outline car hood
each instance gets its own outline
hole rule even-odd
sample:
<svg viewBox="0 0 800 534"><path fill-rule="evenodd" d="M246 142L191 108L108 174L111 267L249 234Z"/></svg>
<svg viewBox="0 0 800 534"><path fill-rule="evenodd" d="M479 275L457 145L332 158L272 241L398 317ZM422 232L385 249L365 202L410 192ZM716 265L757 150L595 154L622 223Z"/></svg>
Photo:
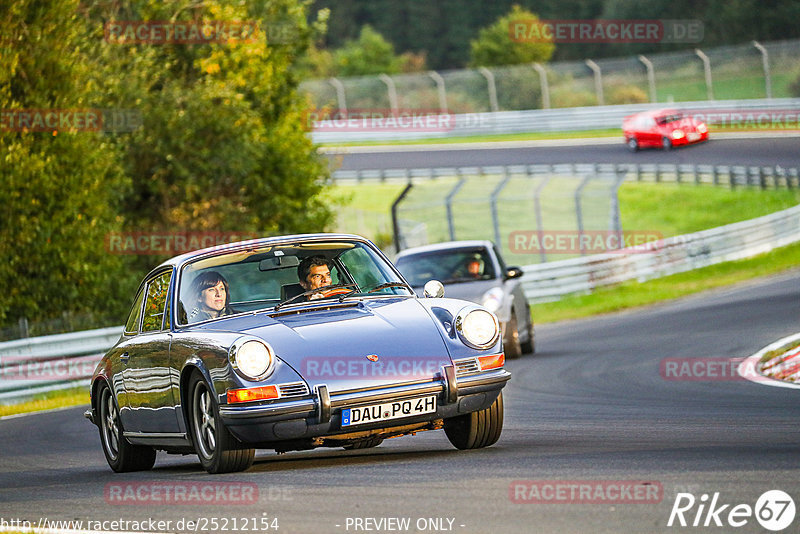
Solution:
<svg viewBox="0 0 800 534"><path fill-rule="evenodd" d="M403 382L434 379L441 371L441 366L452 363L439 326L425 308L414 298L390 298L349 301L350 306L333 308L319 307L294 313L279 313L272 316L258 315L243 319L261 324L254 326L243 325L241 332L261 337L272 346L277 356L297 371L313 387L319 384L326 384L331 392L376 387Z"/></svg>

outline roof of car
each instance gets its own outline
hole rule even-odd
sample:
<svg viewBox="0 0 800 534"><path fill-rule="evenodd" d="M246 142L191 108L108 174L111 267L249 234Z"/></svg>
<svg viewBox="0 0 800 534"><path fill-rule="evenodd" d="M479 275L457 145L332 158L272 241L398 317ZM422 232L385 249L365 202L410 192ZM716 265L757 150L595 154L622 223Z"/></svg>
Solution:
<svg viewBox="0 0 800 534"><path fill-rule="evenodd" d="M397 254L397 258L407 255L447 250L452 250L464 248L479 247L483 247L491 249L493 246L493 242L486 240L467 240L463 241L452 241L409 248L404 250Z"/></svg>
<svg viewBox="0 0 800 534"><path fill-rule="evenodd" d="M223 244L202 249L192 251L176 256L165 261L153 270L155 271L166 266L178 266L191 259L207 255L211 255L224 251L237 251L248 248L301 240L319 240L340 239L355 240L364 242L368 241L365 237L352 234L324 233L317 233L313 234L306 234L288 235L260 238L245 241Z"/></svg>
<svg viewBox="0 0 800 534"><path fill-rule="evenodd" d="M661 108L654 110L648 110L629 115L624 118L624 120L629 120L635 117L642 116L658 117L659 116L681 113L681 109L671 108Z"/></svg>

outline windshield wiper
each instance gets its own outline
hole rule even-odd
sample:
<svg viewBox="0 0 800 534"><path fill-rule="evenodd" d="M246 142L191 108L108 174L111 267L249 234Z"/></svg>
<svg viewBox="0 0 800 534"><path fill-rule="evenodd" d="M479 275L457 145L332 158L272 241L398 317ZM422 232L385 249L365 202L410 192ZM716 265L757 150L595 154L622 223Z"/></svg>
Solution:
<svg viewBox="0 0 800 534"><path fill-rule="evenodd" d="M381 290L386 288L395 287L402 287L406 289L413 294L413 289L407 284L403 282L387 282L389 283L384 283L370 289L365 293L370 293Z"/></svg>
<svg viewBox="0 0 800 534"><path fill-rule="evenodd" d="M401 287L405 288L413 294L413 291L408 284L401 282L389 282L380 284L366 291L361 292L367 294L387 288L392 287ZM355 293L359 292L359 288L357 287L355 289L338 297L339 302L343 302L347 297L351 296Z"/></svg>
<svg viewBox="0 0 800 534"><path fill-rule="evenodd" d="M345 284L337 284L309 290L294 296L279 303L275 305L274 310L277 311L282 307L302 297L311 295L315 293L327 291L334 289L341 288L345 288L355 286L357 289L357 284L351 283Z"/></svg>

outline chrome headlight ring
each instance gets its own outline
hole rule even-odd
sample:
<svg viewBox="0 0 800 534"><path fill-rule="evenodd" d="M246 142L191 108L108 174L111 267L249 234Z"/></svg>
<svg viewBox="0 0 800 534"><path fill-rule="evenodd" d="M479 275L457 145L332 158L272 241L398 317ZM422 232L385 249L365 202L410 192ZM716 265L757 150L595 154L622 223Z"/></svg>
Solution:
<svg viewBox="0 0 800 534"><path fill-rule="evenodd" d="M470 347L481 350L489 348L495 344L499 338L500 332L499 322L496 316L492 313L483 308L476 306L466 306L459 311L455 318L454 325L457 333L462 342Z"/></svg>
<svg viewBox="0 0 800 534"><path fill-rule="evenodd" d="M230 363L235 372L244 378L251 381L259 381L265 379L273 372L275 363L275 355L274 351L270 345L264 341L253 336L242 336L235 341L229 350L228 357Z"/></svg>

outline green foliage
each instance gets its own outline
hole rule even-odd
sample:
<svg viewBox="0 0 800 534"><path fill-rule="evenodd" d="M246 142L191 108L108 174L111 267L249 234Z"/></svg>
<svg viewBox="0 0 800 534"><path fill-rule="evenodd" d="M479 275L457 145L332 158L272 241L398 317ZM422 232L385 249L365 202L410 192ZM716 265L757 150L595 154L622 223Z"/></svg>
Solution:
<svg viewBox="0 0 800 534"><path fill-rule="evenodd" d="M354 76L386 73L390 74L400 72L402 61L395 53L393 45L384 39L382 35L374 30L371 26L365 25L361 29L358 39L348 41L333 54L337 76Z"/></svg>
<svg viewBox="0 0 800 534"><path fill-rule="evenodd" d="M94 132L0 132L0 190L5 199L0 245L0 279L11 295L0 304L0 324L15 323L20 316L36 321L62 315L62 311L113 311L118 324L130 304L131 290L163 256L120 257L107 253L104 242L108 233L214 231L265 235L322 231L332 223L330 205L317 198L328 180L328 163L315 152L304 123L306 103L296 92L298 80L294 64L324 26L324 19L308 24L304 5L296 0L277 0L255 6L231 0L165 3L143 0L119 3L27 0L0 11L0 22L11 31L0 64L0 109L71 109L94 108L133 109L141 115L141 127L128 134L105 134ZM205 44L121 44L103 40L103 24L114 20L174 20L256 21L265 32L252 42L232 40ZM280 35L270 32L270 24L291 30Z"/></svg>
<svg viewBox="0 0 800 534"><path fill-rule="evenodd" d="M491 25L480 30L478 38L470 43L471 54L470 65L474 67L486 66L526 64L537 62L545 62L549 60L555 49L555 45L551 42L534 42L518 39L513 39L510 30L512 24L523 22L534 24L539 20L538 16L515 4L509 13L499 18Z"/></svg>
<svg viewBox="0 0 800 534"><path fill-rule="evenodd" d="M114 140L100 132L80 131L18 131L6 121L8 131L0 131L0 195L3 199L0 223L0 285L6 289L5 297L0 302L0 323L14 323L21 317L38 320L59 316L65 311L119 312L122 308L109 296L118 284L114 277L124 267L121 258L109 255L104 249L105 234L119 229L121 220L115 209L129 181L122 172L120 147ZM92 89L75 1L17 1L0 13L0 21L6 33L6 53L0 54L0 110L86 109L93 106L87 91Z"/></svg>

